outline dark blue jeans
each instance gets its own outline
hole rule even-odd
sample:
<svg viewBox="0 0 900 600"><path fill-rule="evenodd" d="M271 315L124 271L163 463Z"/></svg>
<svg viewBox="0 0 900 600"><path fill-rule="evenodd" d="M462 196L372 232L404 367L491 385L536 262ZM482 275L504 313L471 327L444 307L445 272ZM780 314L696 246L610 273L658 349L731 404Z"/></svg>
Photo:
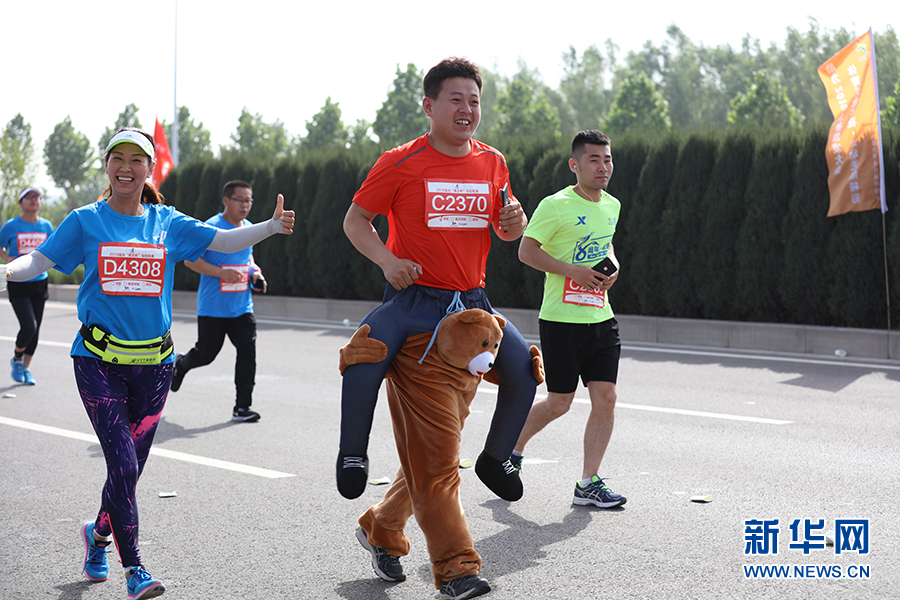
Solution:
<svg viewBox="0 0 900 600"><path fill-rule="evenodd" d="M361 456L366 454L379 389L391 362L408 337L434 330L445 314L454 297L455 291L413 285L400 291L387 284L383 304L367 315L361 324L368 324L371 329L369 336L386 344L388 348L387 358L378 363L365 363L348 366L344 373L342 387L342 412L340 450L346 456ZM498 398L485 448L487 454L500 461L506 460L515 446L532 404L537 386L533 373L529 346L512 323L507 320L494 369L499 379ZM500 314L492 308L482 287L459 293L465 308L479 308L493 314Z"/></svg>

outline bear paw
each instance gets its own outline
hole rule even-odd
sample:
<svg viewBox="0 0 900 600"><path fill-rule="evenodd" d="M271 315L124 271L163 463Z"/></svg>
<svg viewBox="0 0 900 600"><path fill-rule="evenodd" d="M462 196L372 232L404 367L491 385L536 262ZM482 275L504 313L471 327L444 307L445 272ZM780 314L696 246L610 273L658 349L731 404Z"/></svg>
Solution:
<svg viewBox="0 0 900 600"><path fill-rule="evenodd" d="M339 452L336 467L336 472L337 488L341 495L348 499L354 499L360 496L364 492L368 477L368 461L367 456L346 456Z"/></svg>
<svg viewBox="0 0 900 600"><path fill-rule="evenodd" d="M519 476L519 472L511 464L509 460L502 462L490 456L483 451L477 459L475 467L476 473L483 483L497 496L508 501L516 501L522 498L523 492L523 485Z"/></svg>

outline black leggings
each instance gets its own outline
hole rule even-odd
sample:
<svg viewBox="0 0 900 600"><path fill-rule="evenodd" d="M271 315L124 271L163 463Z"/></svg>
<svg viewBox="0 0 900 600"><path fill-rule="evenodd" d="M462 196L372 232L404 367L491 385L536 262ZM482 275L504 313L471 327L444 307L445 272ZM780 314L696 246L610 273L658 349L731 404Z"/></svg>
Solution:
<svg viewBox="0 0 900 600"><path fill-rule="evenodd" d="M48 279L38 281L26 282L8 282L8 296L19 322L20 329L16 338L16 348L24 348L24 354L31 356L35 351L38 343L40 327L43 315L45 303L49 296L48 291Z"/></svg>

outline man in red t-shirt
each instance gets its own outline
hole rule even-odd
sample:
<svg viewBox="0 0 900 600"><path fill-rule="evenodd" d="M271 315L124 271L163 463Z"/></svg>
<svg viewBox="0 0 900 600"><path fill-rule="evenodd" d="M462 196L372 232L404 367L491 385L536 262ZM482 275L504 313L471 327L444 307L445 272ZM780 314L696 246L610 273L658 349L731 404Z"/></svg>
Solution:
<svg viewBox="0 0 900 600"><path fill-rule="evenodd" d="M382 268L387 284L383 304L362 320L372 328L368 336L386 343L389 355L380 363L349 365L343 376L341 437L337 468L338 490L347 498L359 497L366 485L368 465L366 451L379 387L394 356L409 336L434 331L445 314L465 308L480 308L495 314L484 292L485 263L491 242L491 228L501 241L516 241L528 224L521 205L510 190L508 169L502 153L472 138L480 119L481 76L478 67L467 60L453 58L441 62L425 75L423 108L431 122L430 133L381 155L354 198L344 220L344 232L359 251ZM536 388L529 346L508 319L494 369L499 379L498 400L487 441L475 467L479 477L497 496L515 501L522 496L521 480L507 460L528 414ZM376 532L366 532L376 571L384 580L395 581L405 579L396 557L409 550L378 543ZM382 242L371 222L377 214L387 215L390 229L387 244Z"/></svg>

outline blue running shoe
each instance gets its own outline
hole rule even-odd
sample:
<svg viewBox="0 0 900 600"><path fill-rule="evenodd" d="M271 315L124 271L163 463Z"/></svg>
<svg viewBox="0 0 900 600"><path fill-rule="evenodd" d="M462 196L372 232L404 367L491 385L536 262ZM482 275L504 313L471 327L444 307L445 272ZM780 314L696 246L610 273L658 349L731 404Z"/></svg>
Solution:
<svg viewBox="0 0 900 600"><path fill-rule="evenodd" d="M109 543L102 545L96 543L93 533L95 522L85 523L82 529L82 537L85 547L85 555L83 572L91 581L103 581L108 578L109 570L106 547Z"/></svg>
<svg viewBox="0 0 900 600"><path fill-rule="evenodd" d="M36 381L33 376L31 371L28 369L24 369L24 383L27 385L35 385Z"/></svg>
<svg viewBox="0 0 900 600"><path fill-rule="evenodd" d="M511 454L509 458L509 463L514 467L516 471L521 471L522 467L523 455L519 455Z"/></svg>
<svg viewBox="0 0 900 600"><path fill-rule="evenodd" d="M151 575L140 565L132 567L128 576L127 589L127 595L130 600L142 600L159 596L164 593L166 588L162 582Z"/></svg>
<svg viewBox="0 0 900 600"><path fill-rule="evenodd" d="M603 508L611 508L623 505L627 502L626 498L611 491L597 475L593 475L591 482L586 487L582 487L580 481L576 484L574 493L573 504L582 506L591 505Z"/></svg>
<svg viewBox="0 0 900 600"><path fill-rule="evenodd" d="M23 361L12 358L10 364L12 368L11 375L12 379L18 383L25 383L25 369Z"/></svg>

